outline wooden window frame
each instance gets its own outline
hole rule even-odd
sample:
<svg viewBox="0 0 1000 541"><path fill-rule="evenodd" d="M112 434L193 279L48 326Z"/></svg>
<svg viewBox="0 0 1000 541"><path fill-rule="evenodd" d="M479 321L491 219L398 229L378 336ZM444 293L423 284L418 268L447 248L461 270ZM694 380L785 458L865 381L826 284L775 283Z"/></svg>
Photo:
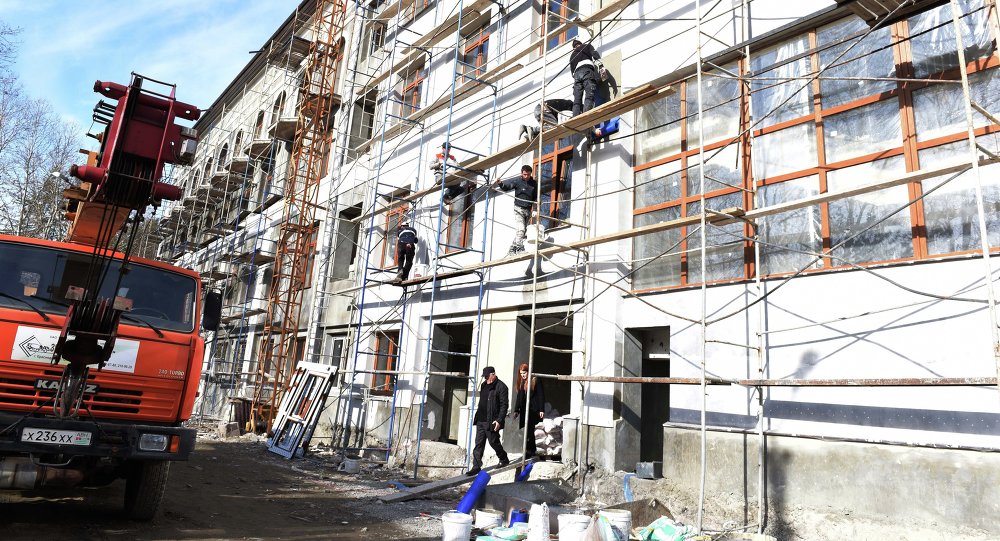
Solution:
<svg viewBox="0 0 1000 541"><path fill-rule="evenodd" d="M559 139L552 144L552 149L533 161L533 168L539 188L545 183L541 177L543 165L547 163L552 163L552 172L551 187L548 193L550 197L549 216L541 216L542 209L538 208L537 219L550 219L550 230L569 226L555 218L563 201L561 197L563 184L569 177L572 157L574 150L573 145L567 140L566 144L562 144L565 139Z"/></svg>
<svg viewBox="0 0 1000 541"><path fill-rule="evenodd" d="M485 71L485 66L488 60L488 52L490 34L488 30L489 24L488 22L482 25L478 30L465 37L465 44L463 48L463 66L462 73L476 77L480 77ZM475 53L475 62L469 62L468 58L471 53Z"/></svg>
<svg viewBox="0 0 1000 541"><path fill-rule="evenodd" d="M452 205L447 205L448 209L446 226L441 233L443 237L442 245L444 246L446 254L464 251L470 247L474 225L474 210L473 187L470 186L465 188L465 193L459 196L465 200L465 205L464 210L461 215L461 235L458 245L453 245L448 242L451 230L455 217L450 210Z"/></svg>
<svg viewBox="0 0 1000 541"><path fill-rule="evenodd" d="M396 370L398 365L399 345L400 334L399 330L390 330L376 332L375 354L373 358L373 364L374 370ZM370 384L370 390L373 395L391 396L395 375L391 374L373 373ZM384 367L380 367L382 358L384 361ZM382 354L383 344L386 351L384 355Z"/></svg>
<svg viewBox="0 0 1000 541"><path fill-rule="evenodd" d="M809 88L812 105L808 114L751 131L754 138L803 124L813 123L816 136L817 162L815 166L758 180L760 186L773 185L816 175L820 194L828 192L826 177L829 172L897 156L903 156L906 174L919 170L918 151L966 139L966 129L918 142L913 106L913 93L936 83L924 81L897 81L894 88L824 109L819 80L815 78ZM896 146L834 162L827 162L823 131L824 121L831 116L887 101L898 102L901 137ZM687 172L700 147L688 147L688 124L696 126L696 114L688 110L687 91L696 88L693 77L676 83L680 95L681 151L633 167L634 173L668 163L679 162L681 194L678 198L639 208L635 208L635 196L633 192L633 218L651 212L680 206L680 216L687 216L687 205L702 199L699 194L687 194ZM740 145L742 190L728 187L704 193L706 199L743 191L743 209L753 208L752 157L749 150L749 98L745 86L741 84L739 136L706 145L705 154L731 144ZM922 182L907 183L909 200L917 200L908 207L914 255L906 258L855 263L860 266L872 266L967 255L979 250L929 255L923 201L917 199L922 194ZM912 77L912 55L908 20L902 20L891 25L888 48L892 51L897 78ZM969 75L991 69L1000 69L1000 47L997 30L992 22L992 7L988 2L982 9L995 44L991 56L969 59L966 68ZM634 289L638 293L687 288L702 284L688 280L689 243L686 239L679 248L681 255L680 284ZM752 241L744 240L744 273L740 278L708 281L708 284L738 282L753 279L757 271L754 267ZM821 218L822 253L830 253L832 238L829 203L818 204ZM817 33L821 27L814 27L808 31L812 75L820 64L817 46ZM824 256L817 269L807 269L804 273L823 272L851 267ZM927 79L955 80L959 78L960 66L923 77ZM992 124L974 129L976 136L1000 133L1000 125ZM749 71L744 61L739 61L741 76ZM769 277L786 276L792 272L778 272L765 275ZM751 237L750 226L745 223L743 237ZM686 227L681 229L682 238L691 230ZM1000 254L1000 247L992 247L991 252Z"/></svg>
<svg viewBox="0 0 1000 541"><path fill-rule="evenodd" d="M386 212L385 225L385 240L383 243L382 255L380 264L382 269L388 269L398 266L398 254L396 250L396 241L395 237L392 233L393 229L392 225L394 219L396 224L400 224L399 220L403 218L407 210L405 206L399 206Z"/></svg>
<svg viewBox="0 0 1000 541"><path fill-rule="evenodd" d="M405 118L415 113L421 109L422 85L426 77L426 73L425 66L421 64L417 66L411 71L405 74L401 81L400 101L398 109L400 117Z"/></svg>
<svg viewBox="0 0 1000 541"><path fill-rule="evenodd" d="M542 7L543 19L540 28L540 37L545 39L549 32L549 17L558 17L560 22L554 26L558 27L563 21L574 18L579 10L579 1L575 10L569 7L569 3L574 0L546 0L550 6L547 11L544 6ZM570 41L579 34L579 29L575 26L571 26L550 39L547 49L551 50L565 43ZM558 5L558 12L551 9L553 2Z"/></svg>

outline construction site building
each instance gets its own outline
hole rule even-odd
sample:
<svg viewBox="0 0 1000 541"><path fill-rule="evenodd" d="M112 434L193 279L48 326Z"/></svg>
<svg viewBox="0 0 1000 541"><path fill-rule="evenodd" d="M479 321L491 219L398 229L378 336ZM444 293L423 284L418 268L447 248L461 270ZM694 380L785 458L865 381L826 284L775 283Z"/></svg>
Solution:
<svg viewBox="0 0 1000 541"><path fill-rule="evenodd" d="M541 378L549 408L564 419L559 461L577 467L578 480L591 470L634 471L638 462L663 462L663 476L698 499L739 499L729 519L753 521L790 505L959 523L1000 533L993 517L1000 495L998 336L993 269L1000 238L998 15L995 0L859 2L752 0L726 2L376 0L329 5L345 11L329 154L319 186L314 248L306 267L295 359L333 365L339 372L312 439L354 452L374 452L417 468L434 465L419 453L421 441L448 442L468 451L475 428L471 421L482 368L491 365L511 388L523 361ZM186 198L168 214L161 254L200 270L226 292L230 311L206 361L201 404L206 415L229 418L233 400L255 401L255 387L281 385L256 378L271 262L281 240L282 181L288 177L295 129L280 127L293 114L308 56L313 2L303 2L197 124L203 141L185 184ZM545 99L573 97L568 58L573 38L591 43L604 57L610 101L525 140L519 127L538 125L532 110ZM530 232L525 254L507 255L514 238L513 197L490 186L517 174L522 165L533 165L540 187L540 232ZM418 229L416 263L408 281L396 282L395 230L404 219ZM446 141L457 160L440 180L428 166ZM505 449L520 453L524 434L511 421L502 432ZM461 184L461 195L443 201L441 188ZM594 141L591 126L615 121Z"/></svg>

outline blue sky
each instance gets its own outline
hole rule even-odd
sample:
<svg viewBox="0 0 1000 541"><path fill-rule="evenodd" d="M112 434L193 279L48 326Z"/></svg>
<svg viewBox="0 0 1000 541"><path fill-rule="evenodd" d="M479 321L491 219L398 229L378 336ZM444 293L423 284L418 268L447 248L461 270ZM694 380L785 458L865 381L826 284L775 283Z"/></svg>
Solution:
<svg viewBox="0 0 1000 541"><path fill-rule="evenodd" d="M92 91L93 81L102 80L127 84L132 71L163 81L177 84L177 99L206 109L250 59L249 51L257 50L299 4L299 0L86 0L0 0L0 21L21 29L19 49L15 68L29 96L47 99L61 117L79 124L81 137L90 124L91 110L101 96Z"/></svg>

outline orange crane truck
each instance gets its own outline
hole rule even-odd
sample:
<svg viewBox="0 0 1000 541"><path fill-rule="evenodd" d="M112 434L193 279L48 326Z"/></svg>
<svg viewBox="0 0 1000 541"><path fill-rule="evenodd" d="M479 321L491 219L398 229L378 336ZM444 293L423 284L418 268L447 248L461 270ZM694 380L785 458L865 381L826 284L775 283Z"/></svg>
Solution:
<svg viewBox="0 0 1000 541"><path fill-rule="evenodd" d="M190 417L198 391L205 343L199 331L217 329L222 303L218 292L204 292L197 272L164 263L132 256L140 226L148 209L166 200L180 199L180 188L161 181L165 164L190 163L197 139L195 131L175 124L177 118L197 120L200 110L176 100L174 86L133 74L129 86L97 81L93 89L113 102L100 101L94 110L94 121L105 128L97 135L101 150L89 153L87 164L69 168L79 184L66 190L66 218L71 221L65 242L0 235L0 489L20 490L103 486L125 478L125 512L131 519L148 520L154 516L163 497L170 461L186 460L194 448L195 430L181 424Z"/></svg>

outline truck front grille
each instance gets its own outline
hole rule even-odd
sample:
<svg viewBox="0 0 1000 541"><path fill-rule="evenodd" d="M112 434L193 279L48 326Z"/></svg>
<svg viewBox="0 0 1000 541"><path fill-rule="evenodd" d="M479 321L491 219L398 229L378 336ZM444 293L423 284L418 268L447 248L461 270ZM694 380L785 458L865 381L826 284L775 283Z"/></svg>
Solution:
<svg viewBox="0 0 1000 541"><path fill-rule="evenodd" d="M173 383L147 378L137 381L128 375L92 370L88 375L88 383L97 385L96 392L85 394L83 408L96 417L115 418L139 418L151 420L170 420L176 416L180 392L179 386L172 391L162 388ZM50 413L55 393L55 386L62 374L62 368L47 366L43 369L4 371L0 376L0 410L46 413ZM45 379L45 388L38 388L35 383ZM138 388L148 383L152 385L149 390Z"/></svg>

